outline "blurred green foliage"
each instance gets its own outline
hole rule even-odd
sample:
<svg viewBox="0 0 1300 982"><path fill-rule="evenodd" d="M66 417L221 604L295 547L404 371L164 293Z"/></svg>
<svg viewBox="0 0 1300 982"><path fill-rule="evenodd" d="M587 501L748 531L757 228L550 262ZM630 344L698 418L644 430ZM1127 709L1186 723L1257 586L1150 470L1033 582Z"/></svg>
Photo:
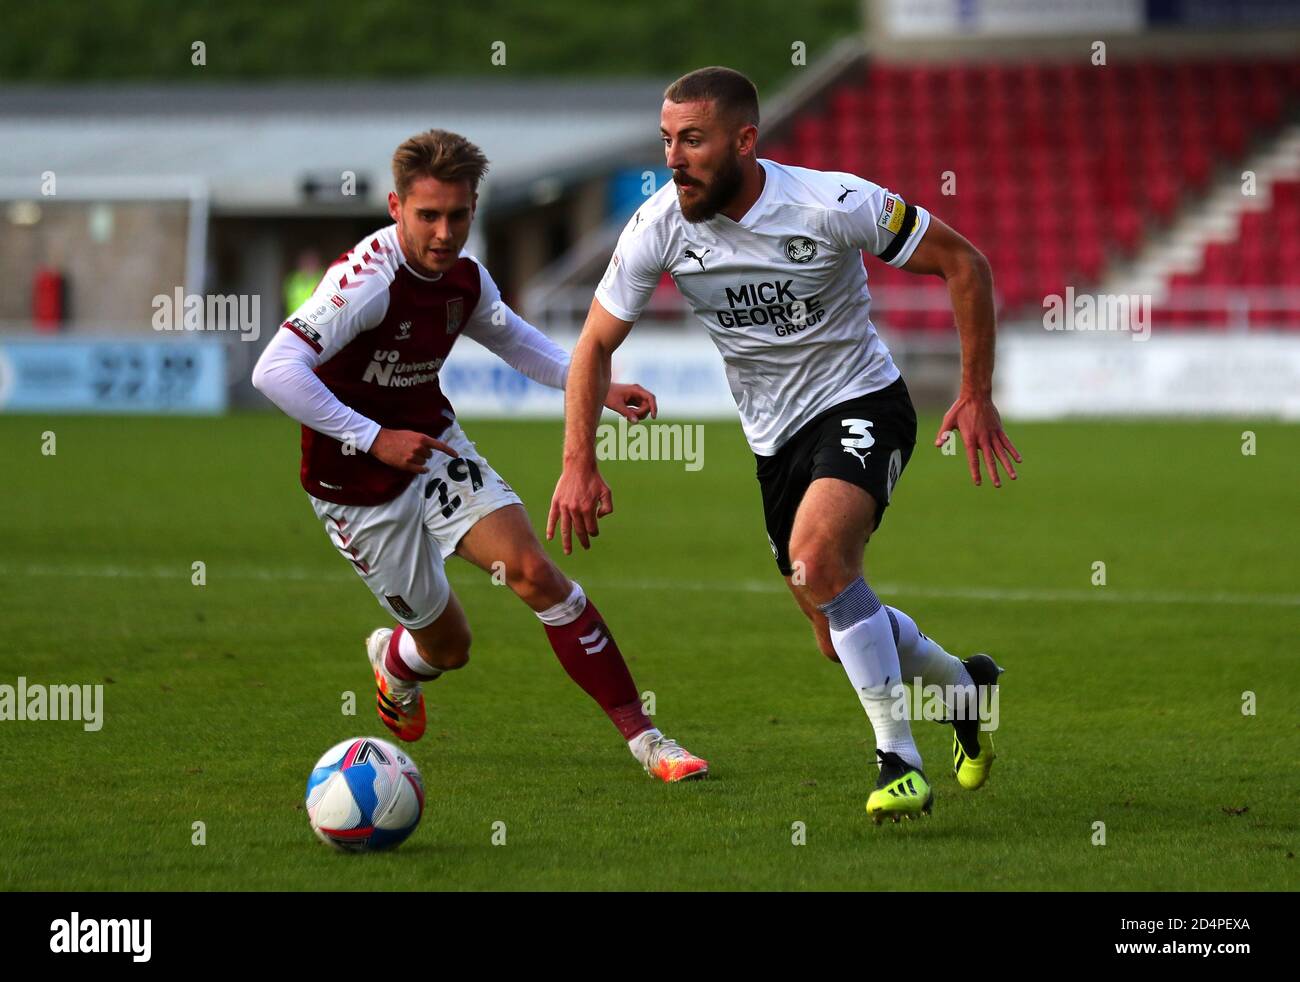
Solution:
<svg viewBox="0 0 1300 982"><path fill-rule="evenodd" d="M51 0L7 5L0 40L0 79L25 82L122 81L216 81L331 78L402 79L443 76L531 77L648 76L669 80L695 67L721 63L745 72L768 94L795 70L791 63L792 44L804 41L809 65L836 40L861 30L860 0L661 0L639 4L606 0L481 0L459 3L400 0L320 0L279 5L248 0L196 0L175 4L152 0ZM191 65L191 45L197 40L206 44L206 67ZM492 64L493 42L505 43L506 65Z"/></svg>

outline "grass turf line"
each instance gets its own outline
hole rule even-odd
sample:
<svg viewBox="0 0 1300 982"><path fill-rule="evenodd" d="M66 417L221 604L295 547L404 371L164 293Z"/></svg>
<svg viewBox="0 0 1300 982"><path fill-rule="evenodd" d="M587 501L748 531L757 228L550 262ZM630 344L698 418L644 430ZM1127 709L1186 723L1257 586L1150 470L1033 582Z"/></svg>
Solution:
<svg viewBox="0 0 1300 982"><path fill-rule="evenodd" d="M670 462L605 463L617 507L591 552L556 559L600 604L643 690L655 691L659 725L714 765L708 782L671 788L645 778L602 715L561 672L534 617L504 589L458 560L448 568L476 632L470 667L429 687L430 734L409 749L429 788L423 826L395 854L336 856L310 836L301 796L311 762L345 736L386 733L375 717L362 639L383 615L317 525L297 483L296 427L276 415L248 414L214 420L0 417L0 682L105 683L105 727L88 734L76 723L0 721L0 887L7 889L894 889L902 881L916 889L1295 889L1297 882L1297 631L1300 540L1292 503L1300 429L1269 423L1066 423L1010 426L1025 459L1020 482L972 488L963 462L929 446L938 419L923 418L918 448L867 558L869 579L905 587L886 596L955 654L988 649L1005 665L998 763L985 790L963 793L946 769L950 730L924 722L915 729L938 795L933 819L921 825L873 828L862 808L874 779L869 728L840 668L822 659L776 574L765 539L752 460L735 423L706 423L703 471ZM559 424L468 421L465 428L542 524L559 467ZM1091 603L1088 591L1179 596L1179 603ZM1194 602L1219 594L1283 597L1272 606ZM1259 454L1241 456L1240 432L1256 430ZM56 431L57 455L40 455L42 431ZM1107 586L1091 587L1092 562L1106 562ZM207 586L190 585L192 562L207 564ZM357 717L341 715L342 692L356 693ZM207 845L191 846L192 822L206 823ZM1244 690L1256 692L1257 716L1241 715ZM791 845L793 822L806 824L807 846ZM1106 822L1107 845L1091 845L1095 821ZM496 821L506 822L507 845L490 844Z"/></svg>

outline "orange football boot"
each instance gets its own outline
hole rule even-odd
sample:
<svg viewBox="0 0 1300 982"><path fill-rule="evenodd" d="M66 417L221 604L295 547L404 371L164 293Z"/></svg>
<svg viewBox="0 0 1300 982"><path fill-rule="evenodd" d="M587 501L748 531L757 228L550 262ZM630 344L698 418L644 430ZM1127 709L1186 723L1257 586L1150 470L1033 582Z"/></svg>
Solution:
<svg viewBox="0 0 1300 982"><path fill-rule="evenodd" d="M392 632L390 628L380 628L371 633L367 641L368 656L374 672L377 693L376 698L377 710L383 724L402 741L412 742L420 739L426 728L426 717L425 706L420 684L393 678L384 667L384 661Z"/></svg>
<svg viewBox="0 0 1300 982"><path fill-rule="evenodd" d="M692 754L674 740L659 735L651 740L643 765L647 773L668 783L704 778L708 772L708 762Z"/></svg>

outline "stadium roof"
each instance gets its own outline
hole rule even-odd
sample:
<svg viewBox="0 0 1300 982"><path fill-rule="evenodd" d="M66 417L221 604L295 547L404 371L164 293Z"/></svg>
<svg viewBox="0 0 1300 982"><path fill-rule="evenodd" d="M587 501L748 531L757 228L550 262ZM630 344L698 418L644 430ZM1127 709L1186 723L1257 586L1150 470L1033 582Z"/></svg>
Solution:
<svg viewBox="0 0 1300 982"><path fill-rule="evenodd" d="M44 171L56 173L59 193L77 194L78 180L105 183L156 178L205 186L215 209L226 211L279 211L301 207L303 181L314 178L338 181L345 170L369 181L368 196L354 204L369 208L381 202L390 185L389 162L393 148L410 134L435 126L460 132L481 146L492 162L487 196L549 178L568 179L596 169L635 146L653 147L662 81L505 82L489 79L409 84L377 83L272 83L192 87L122 86L5 87L0 93L0 180L7 189L30 182L36 196Z"/></svg>

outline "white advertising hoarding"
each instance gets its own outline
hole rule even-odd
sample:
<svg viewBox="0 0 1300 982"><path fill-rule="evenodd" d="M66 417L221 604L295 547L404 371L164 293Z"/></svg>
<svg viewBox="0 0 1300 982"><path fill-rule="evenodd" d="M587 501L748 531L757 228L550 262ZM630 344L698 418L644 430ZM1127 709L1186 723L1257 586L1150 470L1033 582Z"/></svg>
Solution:
<svg viewBox="0 0 1300 982"><path fill-rule="evenodd" d="M1136 32L1142 28L1146 16L1143 0L887 0L882 23L888 36L913 39L970 36L1009 36L1077 34L1083 32Z"/></svg>
<svg viewBox="0 0 1300 982"><path fill-rule="evenodd" d="M736 418L737 410L728 387L720 355L708 337L677 332L634 331L614 355L614 380L641 384L656 394L661 416L672 418ZM468 418L561 418L563 413L563 393L525 378L487 350L471 341L459 341L440 373L440 384L460 416ZM577 337L555 337L556 342L571 352Z"/></svg>
<svg viewBox="0 0 1300 982"><path fill-rule="evenodd" d="M1156 330L1145 340L1119 332L1012 334L999 337L994 397L1003 415L1023 419L1048 419L1069 416L1119 416L1148 415L1300 418L1300 335L1272 334L1225 334L1205 335L1163 334Z"/></svg>

